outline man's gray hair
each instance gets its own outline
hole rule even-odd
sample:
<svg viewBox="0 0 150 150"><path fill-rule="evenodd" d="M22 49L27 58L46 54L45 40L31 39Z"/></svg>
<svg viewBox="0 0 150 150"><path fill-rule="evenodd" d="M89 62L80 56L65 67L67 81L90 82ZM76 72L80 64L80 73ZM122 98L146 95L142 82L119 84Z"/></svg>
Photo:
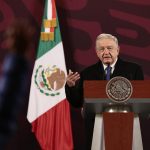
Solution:
<svg viewBox="0 0 150 150"><path fill-rule="evenodd" d="M110 34L103 33L99 35L98 35L96 39L96 41L102 39L112 39L118 46L118 39L114 36Z"/></svg>

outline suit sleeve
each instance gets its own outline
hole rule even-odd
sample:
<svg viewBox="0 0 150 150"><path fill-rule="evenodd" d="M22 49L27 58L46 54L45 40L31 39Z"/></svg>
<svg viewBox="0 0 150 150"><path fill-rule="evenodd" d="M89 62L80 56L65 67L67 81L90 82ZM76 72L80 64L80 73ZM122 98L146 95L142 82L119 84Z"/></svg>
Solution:
<svg viewBox="0 0 150 150"><path fill-rule="evenodd" d="M136 71L135 78L137 80L144 80L144 76L142 68L139 66L138 66Z"/></svg>
<svg viewBox="0 0 150 150"><path fill-rule="evenodd" d="M69 87L66 83L65 89L66 91L66 95L67 99L72 106L78 108L82 107L83 105L83 81L81 77L80 80L75 83L77 84L73 87Z"/></svg>

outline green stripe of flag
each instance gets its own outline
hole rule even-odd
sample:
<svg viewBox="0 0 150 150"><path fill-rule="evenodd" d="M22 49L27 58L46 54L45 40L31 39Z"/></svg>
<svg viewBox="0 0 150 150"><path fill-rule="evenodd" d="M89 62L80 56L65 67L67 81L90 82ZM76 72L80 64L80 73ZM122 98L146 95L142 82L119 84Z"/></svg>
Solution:
<svg viewBox="0 0 150 150"><path fill-rule="evenodd" d="M55 28L54 35L54 41L42 41L40 38L39 43L37 54L37 59L42 56L49 51L59 43L61 42L61 38L59 25L58 16L56 19L58 20L56 20L57 22L57 27ZM43 20L46 19L47 19L47 5L48 7L47 2L47 0L46 0L45 5ZM43 33L44 29L43 22L42 24L41 30Z"/></svg>

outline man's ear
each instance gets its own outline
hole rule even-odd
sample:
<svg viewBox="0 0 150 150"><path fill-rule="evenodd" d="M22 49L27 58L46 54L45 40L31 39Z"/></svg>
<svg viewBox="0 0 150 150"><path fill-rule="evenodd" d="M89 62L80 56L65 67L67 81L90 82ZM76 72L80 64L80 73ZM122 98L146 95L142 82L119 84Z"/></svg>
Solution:
<svg viewBox="0 0 150 150"><path fill-rule="evenodd" d="M120 46L119 45L117 50L119 55L120 50Z"/></svg>
<svg viewBox="0 0 150 150"><path fill-rule="evenodd" d="M98 50L96 50L96 54L98 57Z"/></svg>

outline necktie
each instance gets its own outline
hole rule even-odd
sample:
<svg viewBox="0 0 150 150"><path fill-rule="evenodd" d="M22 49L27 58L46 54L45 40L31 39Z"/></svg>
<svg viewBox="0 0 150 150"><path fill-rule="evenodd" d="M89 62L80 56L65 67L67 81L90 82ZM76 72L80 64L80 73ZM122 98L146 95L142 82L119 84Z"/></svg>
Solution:
<svg viewBox="0 0 150 150"><path fill-rule="evenodd" d="M106 69L106 80L110 80L111 70L111 66L109 64Z"/></svg>

